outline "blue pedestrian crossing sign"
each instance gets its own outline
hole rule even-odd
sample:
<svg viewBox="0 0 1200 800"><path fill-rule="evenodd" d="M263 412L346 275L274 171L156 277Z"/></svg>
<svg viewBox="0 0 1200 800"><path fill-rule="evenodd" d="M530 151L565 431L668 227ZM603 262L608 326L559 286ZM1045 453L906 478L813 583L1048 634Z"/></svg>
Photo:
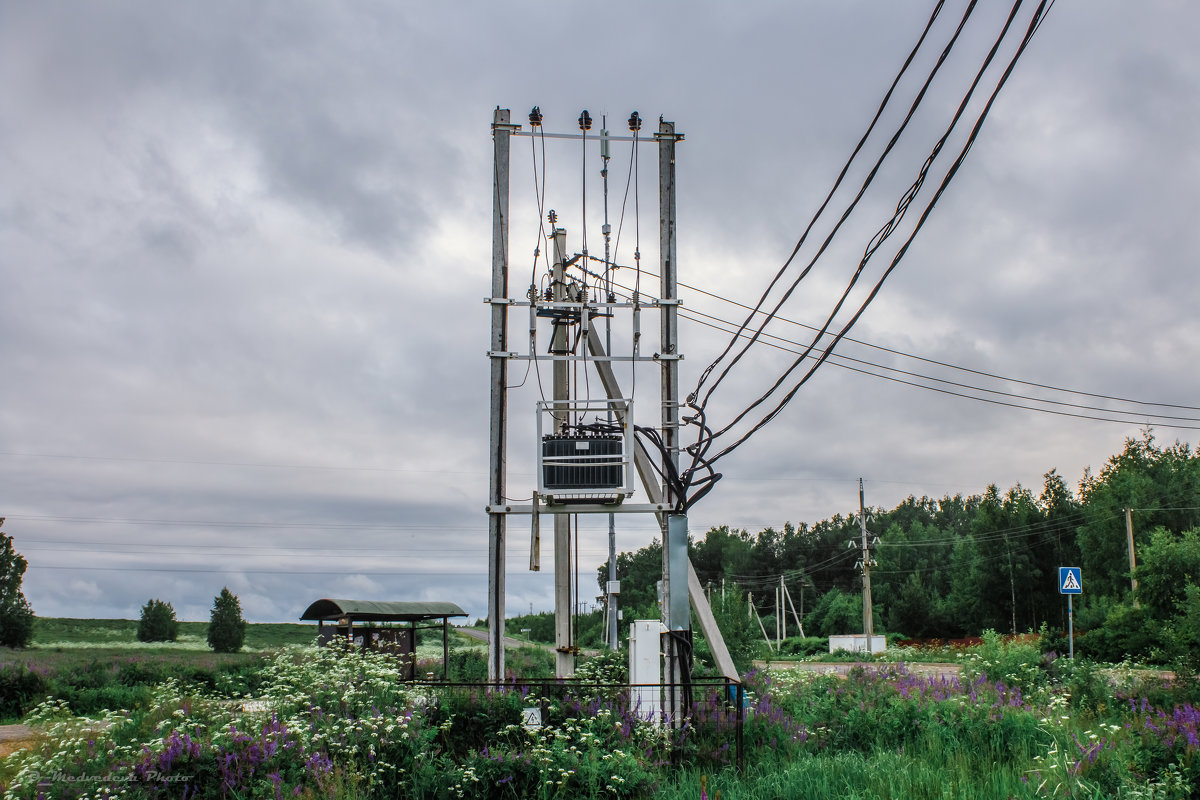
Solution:
<svg viewBox="0 0 1200 800"><path fill-rule="evenodd" d="M1080 567L1059 567L1059 585L1061 594L1082 594L1082 580Z"/></svg>

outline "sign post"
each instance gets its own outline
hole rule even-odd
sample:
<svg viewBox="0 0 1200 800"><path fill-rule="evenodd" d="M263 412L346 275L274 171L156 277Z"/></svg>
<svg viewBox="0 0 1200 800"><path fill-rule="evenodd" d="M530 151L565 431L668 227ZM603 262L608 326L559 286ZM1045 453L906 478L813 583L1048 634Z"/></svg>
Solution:
<svg viewBox="0 0 1200 800"><path fill-rule="evenodd" d="M1059 567L1059 582L1060 594L1066 594L1068 598L1069 657L1073 660L1074 656L1073 637L1073 595L1082 594L1082 579L1080 567Z"/></svg>

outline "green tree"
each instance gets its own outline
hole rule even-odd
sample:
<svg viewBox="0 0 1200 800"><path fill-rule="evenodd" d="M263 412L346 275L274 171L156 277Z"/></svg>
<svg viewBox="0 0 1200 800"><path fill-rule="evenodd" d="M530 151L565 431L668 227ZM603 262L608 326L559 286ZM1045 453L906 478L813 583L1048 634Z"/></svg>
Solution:
<svg viewBox="0 0 1200 800"><path fill-rule="evenodd" d="M175 641L178 635L178 624L173 606L169 603L156 599L151 599L142 608L136 635L138 640L144 642Z"/></svg>
<svg viewBox="0 0 1200 800"><path fill-rule="evenodd" d="M937 630L933 625L933 599L926 582L918 574L913 573L906 578L895 598L888 603L887 629L893 632L902 632L912 637L926 637Z"/></svg>
<svg viewBox="0 0 1200 800"><path fill-rule="evenodd" d="M1149 540L1140 553L1141 560L1135 572L1139 586L1135 597L1128 597L1110 606L1101 628L1090 631L1084 638L1087 650L1100 658L1114 661L1129 657L1164 662L1180 662L1193 668L1200 664L1200 637L1196 626L1200 617L1200 530L1190 530L1178 535L1160 527L1149 533Z"/></svg>
<svg viewBox="0 0 1200 800"><path fill-rule="evenodd" d="M650 544L634 552L622 552L617 555L617 575L621 583L620 608L624 609L625 619L643 618L650 619L659 617L657 586L662 577L662 546L658 540L653 540ZM607 587L608 565L607 559L597 572L598 584L602 592Z"/></svg>
<svg viewBox="0 0 1200 800"><path fill-rule="evenodd" d="M27 561L15 551L12 538L0 532L0 646L15 648L24 648L30 643L33 634L34 614L21 589L22 580L27 567ZM5 521L0 518L0 526Z"/></svg>
<svg viewBox="0 0 1200 800"><path fill-rule="evenodd" d="M1110 458L1096 477L1087 472L1080 484L1080 498L1083 502L1086 522L1078 528L1077 539L1088 592L1085 603L1107 596L1116 599L1124 598L1130 591L1124 509L1132 507L1135 550L1140 560L1143 547L1149 543L1150 532L1159 526L1175 534L1200 526L1200 456L1192 453L1188 445L1179 443L1163 448L1156 446L1152 432L1148 428L1139 439L1127 438L1124 450Z"/></svg>
<svg viewBox="0 0 1200 800"><path fill-rule="evenodd" d="M822 595L813 610L805 619L805 630L808 635L827 636L845 634L860 633L863 628L863 604L861 595L852 594L835 588Z"/></svg>
<svg viewBox="0 0 1200 800"><path fill-rule="evenodd" d="M758 656L764 644L757 624L751 617L748 602L740 591L729 590L723 596L715 592L712 597L712 610L726 647L739 673L743 674L751 668L753 659ZM701 634L697 631L695 653L698 660L707 663L713 663L710 647Z"/></svg>
<svg viewBox="0 0 1200 800"><path fill-rule="evenodd" d="M214 600L207 636L208 645L216 652L225 653L238 652L244 644L246 624L243 618L238 597L224 587L221 592Z"/></svg>

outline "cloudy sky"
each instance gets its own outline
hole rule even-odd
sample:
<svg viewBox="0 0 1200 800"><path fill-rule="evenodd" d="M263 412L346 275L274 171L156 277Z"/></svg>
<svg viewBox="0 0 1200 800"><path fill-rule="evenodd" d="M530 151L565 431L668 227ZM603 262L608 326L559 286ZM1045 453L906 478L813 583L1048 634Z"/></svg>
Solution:
<svg viewBox="0 0 1200 800"><path fill-rule="evenodd" d="M491 245L492 108L511 108L518 123L538 104L549 131L574 132L582 108L620 134L631 110L678 125L679 267L683 297L687 311L740 321L736 302L752 304L795 245L930 16L932 0L726 3L157 3L0 3L0 515L30 564L23 590L40 616L133 617L149 597L171 600L182 619L206 619L214 596L228 585L252 621L292 621L316 597L455 600L477 617L485 614L488 295ZM1200 282L1196 281L1200 196L1200 7L1178 0L1057 2L1008 82L964 165L894 273L838 354L928 377L885 374L959 393L1117 422L1018 409L867 376L829 362L769 427L720 463L726 479L691 511L693 532L721 523L752 530L856 511L860 475L871 505L890 507L906 497L1040 484L1053 467L1072 485L1151 421L1159 441L1197 441L1198 413L1200 402ZM770 332L797 341L827 313L869 241L916 175L1002 22L1008 3L983 3L863 203ZM546 144L546 205L558 209L572 250L601 251L602 195L595 144L586 163L578 141ZM656 152L645 146L626 208L617 261L657 270ZM513 140L512 293L523 294L539 237L530 138ZM711 419L725 422L788 363L785 351L756 347L712 398ZM528 522L513 520L509 553L509 610L552 607L551 573L528 573ZM510 497L530 496L534 377L514 393ZM691 385L726 340L709 327L681 322L684 385ZM606 549L605 520L581 521L585 600ZM610 190L614 228L629 175L631 145L614 143ZM652 523L620 518L619 548L640 548L654 535ZM931 35L941 48L966 5L950 0ZM655 373L642 368L635 400L652 409ZM873 284L902 239L898 234L863 276ZM927 75L933 56L921 54L913 74Z"/></svg>

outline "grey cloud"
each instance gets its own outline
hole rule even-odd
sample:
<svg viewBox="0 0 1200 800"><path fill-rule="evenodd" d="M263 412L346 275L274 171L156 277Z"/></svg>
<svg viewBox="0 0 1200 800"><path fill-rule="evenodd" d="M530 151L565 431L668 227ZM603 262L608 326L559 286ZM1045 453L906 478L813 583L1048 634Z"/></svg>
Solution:
<svg viewBox="0 0 1200 800"><path fill-rule="evenodd" d="M254 619L293 619L313 596L362 593L391 597L452 597L482 616L481 577L370 573L374 555L340 562L330 576L272 575L258 569L304 570L312 551L338 541L420 566L439 544L467 572L485 561L486 310L490 256L491 108L543 106L551 130L573 130L580 109L607 114L616 133L635 107L649 123L661 112L686 134L678 159L682 279L730 299L753 302L829 186L931 8L912 3L753 4L609 5L601 25L592 6L358 4L354 8L302 2L5 6L0 24L0 325L0 514L32 556L26 592L42 615L132 615L154 593L201 617L226 582ZM1006 90L962 172L854 335L889 346L1014 377L1131 397L1184 403L1196 395L1196 230L1189 216L1196 193L1194 12L1169 2L1079 8L1058 3ZM1053 418L930 393L826 367L773 425L722 465L728 477L696 510L693 532L707 522L754 529L852 511L856 476L868 478L868 502L885 506L912 492L980 491L987 483L1036 485L1051 466L1071 481L1118 449L1133 427ZM165 526L167 541L203 545L179 560L217 573L50 570L38 541L85 536L128 545L103 556L122 563L169 566L150 526L93 521L103 519L313 522L347 527L282 531ZM925 156L941 115L919 120L857 222L787 314L813 323ZM534 233L528 139L513 152L513 292L523 291ZM511 496L528 497L535 378L514 394ZM528 531L515 522L510 537L510 606L550 606L549 574L524 572ZM551 147L550 196L579 244L579 151ZM728 419L789 356L761 349L715 403L713 417ZM641 161L644 264L656 270L656 164L650 147ZM682 372L692 381L724 339L691 324ZM684 306L738 321L745 311L692 294ZM645 545L654 528L628 521L619 531L622 548ZM840 351L908 369L912 363L846 343ZM276 547L271 557L239 557L238 543ZM589 538L584 557L599 560L604 548ZM965 44L978 50L991 17ZM952 86L930 98L944 113ZM626 227L621 259L633 252Z"/></svg>

